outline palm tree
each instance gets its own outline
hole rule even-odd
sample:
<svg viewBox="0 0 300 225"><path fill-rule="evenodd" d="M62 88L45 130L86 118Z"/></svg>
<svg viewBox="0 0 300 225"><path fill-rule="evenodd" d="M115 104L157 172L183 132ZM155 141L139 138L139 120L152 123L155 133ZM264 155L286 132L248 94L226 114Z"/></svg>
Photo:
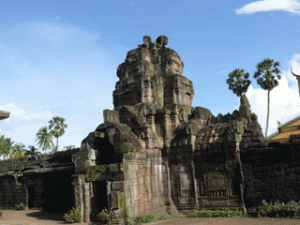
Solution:
<svg viewBox="0 0 300 225"><path fill-rule="evenodd" d="M31 145L27 147L30 149L28 151L27 149L26 155L34 156L35 155L41 154L38 150L37 152L38 149Z"/></svg>
<svg viewBox="0 0 300 225"><path fill-rule="evenodd" d="M270 104L270 92L274 87L278 86L279 82L276 80L274 75L272 74L276 74L277 79L281 79L281 76L278 74L282 71L275 67L279 66L279 62L274 62L274 60L268 59L269 58L265 59L256 65L257 70L254 75L254 79L255 78L259 77L263 72L265 74L261 77L257 79L257 83L265 90L268 90L268 101L267 120L266 124L265 139L267 136L268 126L269 122ZM273 67L275 68L271 70L272 66Z"/></svg>
<svg viewBox="0 0 300 225"><path fill-rule="evenodd" d="M64 128L67 128L67 124L64 124L65 119L61 117L53 117L53 119L49 121L49 128L50 130L53 126L54 128L55 129L51 130L52 135L56 137L57 139L56 149L55 152L59 151L58 150L58 138L64 134L65 132Z"/></svg>
<svg viewBox="0 0 300 225"><path fill-rule="evenodd" d="M47 126L40 128L37 134L36 133L37 137L36 141L38 141L39 147L40 148L45 151L49 148L49 149L54 146L52 139L53 139L53 134L52 136L51 132L48 132Z"/></svg>
<svg viewBox="0 0 300 225"><path fill-rule="evenodd" d="M66 146L64 147L65 151L74 149L76 147L73 145L69 145L71 146Z"/></svg>
<svg viewBox="0 0 300 225"><path fill-rule="evenodd" d="M229 89L234 91L233 92L239 97L241 97L243 92L244 93L247 92L248 88L251 83L251 82L249 79L248 81L249 73L244 73L244 70L236 69L229 74L229 79L226 80L226 81L229 85ZM236 81L234 81L234 78L236 78Z"/></svg>
<svg viewBox="0 0 300 225"><path fill-rule="evenodd" d="M14 142L11 141L11 138L5 138L3 134L0 138L0 157L3 156L4 156L4 158L8 157L11 154Z"/></svg>
<svg viewBox="0 0 300 225"><path fill-rule="evenodd" d="M20 158L24 156L27 150L25 149L25 145L22 144L22 143L18 143L14 145L12 149L12 151L11 158L15 158L16 159Z"/></svg>
<svg viewBox="0 0 300 225"><path fill-rule="evenodd" d="M239 97L241 97L243 93L247 92L248 88L251 83L251 82L249 79L248 81L249 73L244 73L244 70L236 69L229 74L229 78L225 81L229 84L229 89L234 91L233 92ZM246 208L243 193L244 195L244 176L242 166L242 164L239 152L236 152L236 156L239 164L241 180L241 199L244 213L247 214L247 210ZM233 79L236 78L236 80Z"/></svg>

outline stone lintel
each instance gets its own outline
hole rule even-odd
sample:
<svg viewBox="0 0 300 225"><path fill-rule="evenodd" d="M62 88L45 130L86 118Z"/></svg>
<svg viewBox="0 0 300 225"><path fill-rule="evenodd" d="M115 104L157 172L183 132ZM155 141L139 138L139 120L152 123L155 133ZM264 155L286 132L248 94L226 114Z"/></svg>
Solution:
<svg viewBox="0 0 300 225"><path fill-rule="evenodd" d="M2 120L8 118L9 118L10 114L11 113L6 111L0 110L0 120Z"/></svg>

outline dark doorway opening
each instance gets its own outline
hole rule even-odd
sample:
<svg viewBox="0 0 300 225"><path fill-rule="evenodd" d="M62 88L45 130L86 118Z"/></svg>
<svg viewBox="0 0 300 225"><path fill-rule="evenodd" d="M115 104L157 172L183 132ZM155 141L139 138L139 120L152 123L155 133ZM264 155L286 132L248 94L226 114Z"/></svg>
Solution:
<svg viewBox="0 0 300 225"><path fill-rule="evenodd" d="M42 206L43 206L44 210L50 212L56 212L58 213L63 212L67 213L73 206L73 192L72 179L70 174L66 171L58 171L50 173L44 174L45 183L46 183L45 187L45 191L43 192L42 197L45 200Z"/></svg>
<svg viewBox="0 0 300 225"><path fill-rule="evenodd" d="M29 186L27 187L28 195L28 208L30 209L34 207L34 186Z"/></svg>
<svg viewBox="0 0 300 225"><path fill-rule="evenodd" d="M93 196L91 199L91 213L90 220L93 222L97 222L98 220L97 216L104 208L108 208L107 196L106 181L94 181L96 182L92 182L93 192Z"/></svg>

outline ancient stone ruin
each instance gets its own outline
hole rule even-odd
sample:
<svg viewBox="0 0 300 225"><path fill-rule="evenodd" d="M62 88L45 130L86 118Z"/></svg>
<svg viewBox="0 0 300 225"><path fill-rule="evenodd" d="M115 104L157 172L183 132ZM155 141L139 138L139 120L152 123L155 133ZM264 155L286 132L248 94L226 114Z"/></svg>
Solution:
<svg viewBox="0 0 300 225"><path fill-rule="evenodd" d="M298 136L293 136L289 144L273 143L270 147L264 139L256 115L251 112L250 105L245 95L241 96L239 109L230 114L214 116L209 109L201 107L192 107L194 91L192 82L183 75L183 63L175 51L166 47L169 38L161 35L153 44L150 37L144 35L144 43L137 48L128 52L124 63L120 64L117 70L118 81L113 92L114 110L104 110L104 123L101 124L83 140L80 148L41 157L34 157L15 160L5 160L0 163L0 207L13 207L22 200L29 208L45 206L51 209L67 210L73 206L82 211L84 221L97 221L96 215L105 207L110 208L120 216L113 221L117 224L123 224L126 219L134 219L142 213L153 213L159 215L166 213L176 216L180 212L187 212L196 209L220 209L225 208L242 209L241 195L243 195L248 209L259 205L263 199L268 200L278 199L284 201L289 200L300 201L300 160ZM67 203L61 205L56 193L65 194ZM245 182L243 186L241 177L243 173ZM239 165L239 157L243 163Z"/></svg>

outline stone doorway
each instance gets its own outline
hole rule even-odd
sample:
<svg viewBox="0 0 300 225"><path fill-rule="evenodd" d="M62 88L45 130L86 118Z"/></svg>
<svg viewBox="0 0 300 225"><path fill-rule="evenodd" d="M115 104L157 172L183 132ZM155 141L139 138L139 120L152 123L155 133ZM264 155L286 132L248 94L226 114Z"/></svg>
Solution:
<svg viewBox="0 0 300 225"><path fill-rule="evenodd" d="M91 214L90 219L92 222L96 222L98 219L97 220L97 216L104 208L108 208L107 195L106 181L95 181L93 182L92 183L92 189L91 208Z"/></svg>
<svg viewBox="0 0 300 225"><path fill-rule="evenodd" d="M41 196L44 201L42 205L45 211L50 212L55 212L59 213L62 212L66 213L74 206L73 203L73 192L72 179L70 173L67 171L56 171L52 172L43 174L43 179L45 188Z"/></svg>
<svg viewBox="0 0 300 225"><path fill-rule="evenodd" d="M34 208L34 186L29 186L27 187L28 199L28 207L29 209Z"/></svg>

